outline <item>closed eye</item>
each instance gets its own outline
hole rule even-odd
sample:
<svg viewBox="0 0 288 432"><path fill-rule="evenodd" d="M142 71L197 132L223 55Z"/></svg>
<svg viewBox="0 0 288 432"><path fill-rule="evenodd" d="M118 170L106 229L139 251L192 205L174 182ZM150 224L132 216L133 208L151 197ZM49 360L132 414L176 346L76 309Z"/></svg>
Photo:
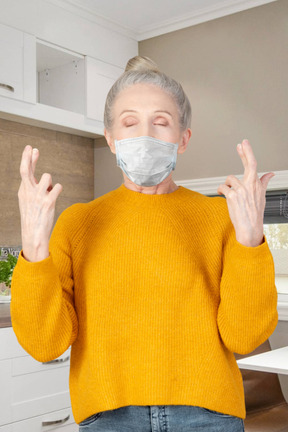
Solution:
<svg viewBox="0 0 288 432"><path fill-rule="evenodd" d="M154 119L154 125L161 126L167 126L169 125L169 121L165 117L161 116L156 116L158 117Z"/></svg>
<svg viewBox="0 0 288 432"><path fill-rule="evenodd" d="M163 119L154 120L154 125L167 126L169 123L167 120L162 118Z"/></svg>
<svg viewBox="0 0 288 432"><path fill-rule="evenodd" d="M124 122L124 126L127 127L131 127L137 124L138 123L132 120L131 122L131 120L129 121Z"/></svg>
<svg viewBox="0 0 288 432"><path fill-rule="evenodd" d="M124 128L125 127L131 127L137 124L137 120L134 118L130 116L128 117L126 117L123 121Z"/></svg>

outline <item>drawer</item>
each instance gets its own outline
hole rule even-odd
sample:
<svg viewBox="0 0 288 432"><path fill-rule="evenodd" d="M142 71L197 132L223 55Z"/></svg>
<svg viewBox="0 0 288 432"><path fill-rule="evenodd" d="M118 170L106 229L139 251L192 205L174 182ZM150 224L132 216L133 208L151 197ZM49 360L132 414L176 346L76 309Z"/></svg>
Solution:
<svg viewBox="0 0 288 432"><path fill-rule="evenodd" d="M53 367L49 368L50 365L43 365L47 369L21 375L17 374L13 375L13 365L12 367L11 390L10 388L12 412L12 421L16 421L54 411L71 406L69 390L69 365L64 367Z"/></svg>
<svg viewBox="0 0 288 432"><path fill-rule="evenodd" d="M18 357L28 357L32 360L29 360L30 364L34 371L39 370L39 368L42 368L43 363L37 361L26 352L19 343L12 327L8 327L0 329L0 360L9 359L13 358L14 359ZM62 355L57 358L62 359L67 357L71 350L70 346ZM61 367L61 362L56 362L53 367ZM27 374L27 369L26 371L22 371ZM27 365L29 363L24 363Z"/></svg>
<svg viewBox="0 0 288 432"><path fill-rule="evenodd" d="M0 381L1 385L0 392L0 426L4 424L12 422L11 395L10 397L11 380L11 360L2 360L0 363ZM0 429L1 431L1 426Z"/></svg>
<svg viewBox="0 0 288 432"><path fill-rule="evenodd" d="M73 415L71 408L60 410L45 414L45 415L35 417L3 426L0 426L0 432L43 432L47 431L56 432L78 432L80 426L75 423Z"/></svg>
<svg viewBox="0 0 288 432"><path fill-rule="evenodd" d="M17 357L12 359L12 376L16 377L16 376L33 373L44 372L51 371L52 370L64 368L70 365L70 354L71 348L70 350L70 346L63 354L56 359L49 362L43 363L36 360L32 357L28 355L24 357Z"/></svg>
<svg viewBox="0 0 288 432"><path fill-rule="evenodd" d="M0 425L21 420L70 407L71 403L69 389L69 365L66 366L56 367L52 364L42 365L47 370L41 370L37 372L18 374L16 368L16 373L13 373L13 359L0 361L0 380L1 384L0 399ZM20 358L15 360L22 360Z"/></svg>
<svg viewBox="0 0 288 432"><path fill-rule="evenodd" d="M19 343L12 327L8 327L6 328L1 328L0 331L0 360L8 359L21 356L27 356L29 355L22 347Z"/></svg>

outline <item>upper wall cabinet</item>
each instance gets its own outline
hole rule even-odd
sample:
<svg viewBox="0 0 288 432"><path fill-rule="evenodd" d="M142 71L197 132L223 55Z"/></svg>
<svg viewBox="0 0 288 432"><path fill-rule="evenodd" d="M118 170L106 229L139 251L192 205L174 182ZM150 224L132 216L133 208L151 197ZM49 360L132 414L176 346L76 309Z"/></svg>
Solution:
<svg viewBox="0 0 288 432"><path fill-rule="evenodd" d="M43 104L85 115L89 119L103 122L105 101L109 90L115 81L122 73L123 69L86 56L81 55L41 41L37 41L37 75L38 81L37 102Z"/></svg>
<svg viewBox="0 0 288 432"><path fill-rule="evenodd" d="M36 103L36 89L35 85L36 81L36 48L35 37L33 36L0 24L0 95L32 103Z"/></svg>
<svg viewBox="0 0 288 432"><path fill-rule="evenodd" d="M86 57L86 117L103 122L106 97L112 85L119 77L123 73L123 69L100 61L92 58Z"/></svg>
<svg viewBox="0 0 288 432"><path fill-rule="evenodd" d="M120 67L95 59L36 38L12 28L0 25L0 117L34 125L90 137L98 137L104 134L103 118L106 97L110 88L123 71Z"/></svg>
<svg viewBox="0 0 288 432"><path fill-rule="evenodd" d="M37 102L40 104L83 115L88 124L94 123L98 125L103 125L104 109L107 93L117 78L122 74L123 70L118 67L87 56L82 55L42 41L37 40Z"/></svg>

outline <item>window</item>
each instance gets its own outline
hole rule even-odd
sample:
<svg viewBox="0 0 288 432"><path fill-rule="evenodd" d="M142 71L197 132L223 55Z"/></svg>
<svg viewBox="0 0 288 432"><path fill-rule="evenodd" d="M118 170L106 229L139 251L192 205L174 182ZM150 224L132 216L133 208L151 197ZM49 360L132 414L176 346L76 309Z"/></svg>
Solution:
<svg viewBox="0 0 288 432"><path fill-rule="evenodd" d="M280 190L278 191L269 191L266 195L266 205L264 215L264 231L266 238L274 259L276 278L276 283L278 292L284 292L288 294L288 192L284 190Z"/></svg>
<svg viewBox="0 0 288 432"><path fill-rule="evenodd" d="M288 250L288 220L286 224L264 224L264 232L268 243L270 248L276 250L284 249ZM287 265L288 267L288 262Z"/></svg>

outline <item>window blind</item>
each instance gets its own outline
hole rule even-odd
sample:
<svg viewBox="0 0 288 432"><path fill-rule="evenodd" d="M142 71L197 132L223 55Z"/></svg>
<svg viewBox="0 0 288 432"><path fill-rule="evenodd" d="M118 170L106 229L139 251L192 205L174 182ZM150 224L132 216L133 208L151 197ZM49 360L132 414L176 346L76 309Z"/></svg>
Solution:
<svg viewBox="0 0 288 432"><path fill-rule="evenodd" d="M284 190L276 190L272 191L266 191L266 203L264 213L264 224L271 224L288 223L288 191ZM207 195L212 197L215 196L220 196L216 194L214 195Z"/></svg>
<svg viewBox="0 0 288 432"><path fill-rule="evenodd" d="M267 224L288 223L288 191L283 190L275 191L266 191L266 204L264 212L264 223Z"/></svg>

